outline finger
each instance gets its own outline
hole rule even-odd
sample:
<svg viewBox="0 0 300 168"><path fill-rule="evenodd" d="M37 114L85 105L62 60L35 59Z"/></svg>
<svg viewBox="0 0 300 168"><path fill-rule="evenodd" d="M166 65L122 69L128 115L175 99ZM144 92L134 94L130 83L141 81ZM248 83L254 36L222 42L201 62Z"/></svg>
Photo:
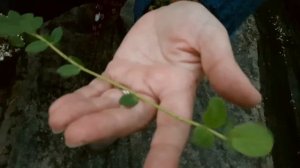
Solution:
<svg viewBox="0 0 300 168"><path fill-rule="evenodd" d="M225 29L217 29L210 33L209 39L204 39L200 50L201 52L203 67L204 72L207 76L213 88L222 96L232 102L242 106L249 107L253 106L257 104L261 101L261 96L259 92L255 88L237 64L234 58L228 35Z"/></svg>
<svg viewBox="0 0 300 168"><path fill-rule="evenodd" d="M89 84L75 91L75 92L80 94L86 97L93 97L101 95L102 93L111 88L111 86L110 84L106 82L96 78L97 79L92 80Z"/></svg>
<svg viewBox="0 0 300 168"><path fill-rule="evenodd" d="M105 109L110 108L114 108L119 107L119 100L122 95L121 91L117 89L110 89L102 94L101 96L88 98L82 96L75 92L76 93L66 95L56 101L53 106L55 106L55 103L59 104L62 106L55 108L51 108L50 106L49 115L49 124L53 131L53 132L58 133L64 131L68 124L82 116L85 115L95 112L100 112Z"/></svg>
<svg viewBox="0 0 300 168"><path fill-rule="evenodd" d="M105 82L98 79L95 79L92 81L87 85L82 87L74 92L75 93L77 93L84 97L89 98L89 97L93 97L101 95L102 93L112 87L111 86L111 85ZM55 101L50 107L50 111L56 111L56 109L60 108L65 105L66 101L62 101L60 97L59 101ZM69 95L68 93L66 96Z"/></svg>
<svg viewBox="0 0 300 168"><path fill-rule="evenodd" d="M141 102L139 102L135 107L129 108L122 107L105 110L100 113L93 113L85 116L75 121L68 126L65 132L65 142L67 146L72 147L76 147L84 145L89 143L101 141L106 141L109 139L114 139L119 137L123 137L129 134L137 131L143 128L151 121L155 114L154 108Z"/></svg>
<svg viewBox="0 0 300 168"><path fill-rule="evenodd" d="M147 168L161 167L168 168L174 168L178 167L179 160L182 152L187 141L189 134L190 126L165 114L166 113L159 112L157 115L157 128L154 135L151 145L151 149L146 159L145 166ZM161 106L167 108L171 111L175 112L182 117L188 119L192 118L192 113L194 98L195 97L193 92L195 90L190 88L192 91L179 92L175 92L166 95L166 97L162 99Z"/></svg>

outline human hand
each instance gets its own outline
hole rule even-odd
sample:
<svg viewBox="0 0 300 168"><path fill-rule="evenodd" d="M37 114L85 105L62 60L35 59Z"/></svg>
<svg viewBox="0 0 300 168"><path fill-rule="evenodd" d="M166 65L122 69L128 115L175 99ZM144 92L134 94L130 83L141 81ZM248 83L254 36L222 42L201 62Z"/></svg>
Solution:
<svg viewBox="0 0 300 168"><path fill-rule="evenodd" d="M237 65L234 59L229 39L226 30L216 18L199 3L181 1L153 11L146 14L134 25L125 38L116 53L113 59L108 65L103 75L108 77L125 85L173 112L187 119L191 119L197 84L205 75L215 90L226 99L236 104L248 107L256 105L261 99L260 95ZM106 142L126 136L143 128L156 117L157 128L153 137L150 150L145 162L145 168L159 167L168 168L177 168L180 157L188 138L190 127L186 124L174 119L142 102L131 108L126 108L119 105L119 100L122 95L121 91L102 81L95 79L89 85L85 86L70 94L64 96L53 103L49 110L49 125L55 133L64 132L65 142L69 147L76 147L95 142Z"/></svg>

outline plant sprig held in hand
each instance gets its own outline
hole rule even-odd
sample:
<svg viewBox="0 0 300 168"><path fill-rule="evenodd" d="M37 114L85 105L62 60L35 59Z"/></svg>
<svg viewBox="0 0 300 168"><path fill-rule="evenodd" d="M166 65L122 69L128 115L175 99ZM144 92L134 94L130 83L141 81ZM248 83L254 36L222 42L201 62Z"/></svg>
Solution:
<svg viewBox="0 0 300 168"><path fill-rule="evenodd" d="M201 147L212 147L217 138L223 141L237 151L249 157L261 157L269 154L272 149L274 141L272 134L264 125L252 122L248 122L240 124L226 130L226 133L219 132L224 126L228 124L228 117L225 103L221 98L215 97L210 99L207 109L203 115L201 123L186 119L160 106L154 102L144 97L138 93L113 80L92 71L84 67L81 61L77 58L73 56L67 56L54 45L59 42L63 35L63 29L60 27L55 28L50 35L39 35L37 31L43 24L43 19L40 17L36 17L32 14L28 13L21 15L17 12L13 11L9 11L7 15L8 16L0 15L0 37L7 39L10 43L16 47L25 47L25 51L29 54L36 54L50 48L69 63L57 68L57 73L63 77L68 78L77 75L82 71L87 73L101 80L103 80L111 84L117 88L130 91L122 96L119 101L119 104L129 108L137 104L139 100L140 100L154 107L159 111L163 112L174 118L194 127L191 138L192 143ZM37 40L26 45L20 36L25 33L28 34Z"/></svg>

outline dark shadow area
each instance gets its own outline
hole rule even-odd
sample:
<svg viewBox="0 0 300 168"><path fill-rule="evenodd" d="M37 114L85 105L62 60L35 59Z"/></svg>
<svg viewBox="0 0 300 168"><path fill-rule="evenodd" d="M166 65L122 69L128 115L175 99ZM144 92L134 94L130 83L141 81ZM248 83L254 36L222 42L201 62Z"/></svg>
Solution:
<svg viewBox="0 0 300 168"><path fill-rule="evenodd" d="M285 9L285 14L289 20L290 22L291 23L296 25L299 30L300 28L300 1L298 0L285 0L283 1Z"/></svg>
<svg viewBox="0 0 300 168"><path fill-rule="evenodd" d="M28 12L33 13L38 16L42 16L45 20L48 20L55 17L76 6L87 3L92 2L96 2L96 0L74 0L70 1L52 0L47 0L43 1L39 0L1 0L0 3L0 11L6 14L9 9L18 11L18 12L22 13L26 13Z"/></svg>
<svg viewBox="0 0 300 168"><path fill-rule="evenodd" d="M299 56L300 50L300 32L298 27L299 25L299 1L295 0L282 1L280 0L267 1L264 6L261 7L257 13L256 18L257 23L260 34L259 46L259 62L261 74L261 78L262 92L264 96L265 115L269 126L274 134L275 140L275 144L272 155L273 155L274 166L280 168L292 168L300 167L300 103L300 90L299 79L300 60Z"/></svg>

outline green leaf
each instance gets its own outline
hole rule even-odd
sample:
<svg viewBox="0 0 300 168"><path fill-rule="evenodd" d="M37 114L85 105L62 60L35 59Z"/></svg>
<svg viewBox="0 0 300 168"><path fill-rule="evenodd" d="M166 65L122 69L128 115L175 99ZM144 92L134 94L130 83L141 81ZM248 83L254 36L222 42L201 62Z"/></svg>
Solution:
<svg viewBox="0 0 300 168"><path fill-rule="evenodd" d="M56 43L60 41L62 37L63 33L63 31L61 27L58 27L54 29L51 34L51 38L53 43Z"/></svg>
<svg viewBox="0 0 300 168"><path fill-rule="evenodd" d="M22 28L24 33L25 32L30 33L34 33L41 27L43 23L43 19L40 17L34 17L33 14L29 13L25 13L27 14L22 15L22 19L20 21L20 25Z"/></svg>
<svg viewBox="0 0 300 168"><path fill-rule="evenodd" d="M15 36L22 33L22 27L20 27L18 23L14 21L10 20L9 21L6 17L6 19L0 19L0 34L2 37L5 36Z"/></svg>
<svg viewBox="0 0 300 168"><path fill-rule="evenodd" d="M214 145L214 141L215 139L214 135L205 128L201 127L197 127L193 130L192 135L191 142L196 145L200 147L207 148L209 148L213 146Z"/></svg>
<svg viewBox="0 0 300 168"><path fill-rule="evenodd" d="M34 18L34 15L31 13L26 13L22 15L22 19L30 20Z"/></svg>
<svg viewBox="0 0 300 168"><path fill-rule="evenodd" d="M29 13L24 14L21 16L18 12L14 11L9 11L7 17L1 16L0 19L0 27L1 27L0 31L0 35L3 36L5 35L10 36L15 36L24 32L31 33L35 33L38 28L40 28L43 23L43 19L40 17L34 17L33 14Z"/></svg>
<svg viewBox="0 0 300 168"><path fill-rule="evenodd" d="M41 27L43 23L43 18L41 17L34 17L32 20L31 25L32 23L33 28L35 31Z"/></svg>
<svg viewBox="0 0 300 168"><path fill-rule="evenodd" d="M65 78L71 77L79 74L81 70L77 67L71 64L67 64L65 65L64 65L57 69L57 73L61 76Z"/></svg>
<svg viewBox="0 0 300 168"><path fill-rule="evenodd" d="M264 156L270 153L272 149L274 141L271 133L265 126L255 123L249 122L237 126L232 129L229 133L229 141L232 147L239 152L245 155L252 157L259 157Z"/></svg>
<svg viewBox="0 0 300 168"><path fill-rule="evenodd" d="M48 41L51 42L52 40L51 36L49 34L41 33L40 35L44 37L42 38L44 38Z"/></svg>
<svg viewBox="0 0 300 168"><path fill-rule="evenodd" d="M38 40L36 41L35 41L29 44L25 49L26 52L31 54L35 54L43 51L48 48L47 44L39 40Z"/></svg>
<svg viewBox="0 0 300 168"><path fill-rule="evenodd" d="M35 31L30 21L23 19L25 20L21 20L20 22L20 26L22 27L23 32L31 33L35 33Z"/></svg>
<svg viewBox="0 0 300 168"><path fill-rule="evenodd" d="M35 31L34 26L33 28L32 22L34 18L33 14L29 13L25 13L27 14L22 15L22 20L20 20L20 24L23 29L24 32L30 33L34 33Z"/></svg>
<svg viewBox="0 0 300 168"><path fill-rule="evenodd" d="M0 35L1 37L10 36L14 36L22 33L22 29L23 30L19 23L19 22L21 19L21 17L19 13L14 11L9 11L8 14L8 16L0 16Z"/></svg>
<svg viewBox="0 0 300 168"><path fill-rule="evenodd" d="M84 65L82 61L77 57L73 56L68 57L74 61L74 62L78 63L78 64L83 66Z"/></svg>
<svg viewBox="0 0 300 168"><path fill-rule="evenodd" d="M138 102L139 101L137 97L131 93L127 94L125 94L120 98L119 103L119 104L124 106L127 107L131 107L135 106Z"/></svg>
<svg viewBox="0 0 300 168"><path fill-rule="evenodd" d="M10 44L14 46L15 47L24 47L25 46L25 42L18 36L9 36L8 39Z"/></svg>
<svg viewBox="0 0 300 168"><path fill-rule="evenodd" d="M216 97L212 97L214 98L211 98L208 105L207 110L204 114L203 119L204 124L213 129L219 128L225 124L227 120L227 112L226 107L224 101L220 98Z"/></svg>
<svg viewBox="0 0 300 168"><path fill-rule="evenodd" d="M21 16L18 12L11 10L10 10L7 15L7 17L11 20L15 20L15 21L19 20Z"/></svg>

